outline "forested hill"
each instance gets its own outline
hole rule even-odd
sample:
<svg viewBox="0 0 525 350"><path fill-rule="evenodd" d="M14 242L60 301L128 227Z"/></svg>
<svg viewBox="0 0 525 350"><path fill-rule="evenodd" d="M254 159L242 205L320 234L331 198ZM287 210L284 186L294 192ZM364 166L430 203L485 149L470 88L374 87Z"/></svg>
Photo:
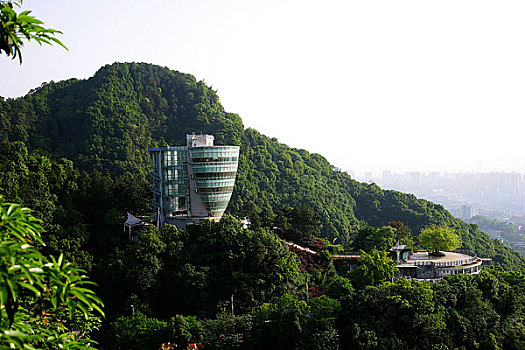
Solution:
<svg viewBox="0 0 525 350"><path fill-rule="evenodd" d="M28 149L42 159L50 158L55 162L62 158L72 160L75 168L88 171L108 172L112 178L127 178L146 189L149 163L148 147L154 145L183 145L185 133L201 132L215 135L216 144L232 144L241 146L238 175L233 197L228 210L234 214L264 219L275 217L286 208L312 208L319 223L319 235L331 240L337 237L339 243L348 243L357 229L366 225L381 226L393 221L402 221L417 235L424 226L433 223L454 226L462 236L465 248L489 257L508 268L525 270L525 259L478 230L475 225L468 225L452 217L443 207L407 194L383 190L373 184L358 183L344 173L337 170L320 155L289 147L252 129L245 130L239 115L225 112L214 90L192 76L154 65L139 63L117 63L102 67L94 76L86 80L73 79L56 83L46 83L19 99L0 99L0 140L5 141L1 147L11 149L0 157L16 157L0 164L0 189L12 200L31 201L15 186L23 186L20 181L16 182L9 172L25 172L19 167L5 165L24 163L24 156L17 157L14 149L24 149L24 145L8 146L15 142L23 142ZM147 199L132 207L145 213L147 209ZM53 186L49 186L49 198L61 198L53 192ZM121 212L129 210L130 206L114 208Z"/></svg>
<svg viewBox="0 0 525 350"><path fill-rule="evenodd" d="M73 79L56 83L45 83L21 99L2 101L0 138L11 141L16 140L24 141L30 149L39 149L55 158L64 157L73 160L76 166L83 169L108 170L113 174L145 174L149 163L147 147L164 143L178 144L185 140L185 134L189 132L213 132L219 144L225 141L239 140L243 129L241 120L237 115L225 113L215 93L202 82L197 82L193 76L153 65L132 63L103 66L91 79L81 80Z"/></svg>

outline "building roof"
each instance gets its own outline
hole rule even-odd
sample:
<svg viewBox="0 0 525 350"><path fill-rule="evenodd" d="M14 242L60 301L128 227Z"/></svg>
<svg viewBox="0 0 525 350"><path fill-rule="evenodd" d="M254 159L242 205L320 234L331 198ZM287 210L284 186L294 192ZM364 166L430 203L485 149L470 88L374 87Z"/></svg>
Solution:
<svg viewBox="0 0 525 350"><path fill-rule="evenodd" d="M124 225L131 226L133 226L142 223L142 220L141 220L129 213L127 213L128 217Z"/></svg>
<svg viewBox="0 0 525 350"><path fill-rule="evenodd" d="M460 265L469 264L473 262L478 260L479 258L462 253L443 251L442 250L443 256L433 256L426 252L418 252L410 254L407 260L398 266L409 265L432 265L443 266Z"/></svg>
<svg viewBox="0 0 525 350"><path fill-rule="evenodd" d="M400 246L399 241L398 241L395 246L391 247L390 250L391 251L398 251L407 250L407 245L401 245Z"/></svg>

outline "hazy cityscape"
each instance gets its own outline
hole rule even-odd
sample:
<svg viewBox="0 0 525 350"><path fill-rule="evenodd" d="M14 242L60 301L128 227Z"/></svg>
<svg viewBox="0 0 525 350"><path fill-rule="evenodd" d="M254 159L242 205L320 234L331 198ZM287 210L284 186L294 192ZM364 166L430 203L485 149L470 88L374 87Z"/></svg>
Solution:
<svg viewBox="0 0 525 350"><path fill-rule="evenodd" d="M520 173L491 172L487 173L478 172L464 173L434 172L425 173L416 171L401 173L384 170L379 173L367 172L358 175L350 171L350 175L360 181L367 182L373 182L385 189L390 189L414 194L418 197L443 205L452 215L465 221L478 224L482 230L523 253L525 245L525 176Z"/></svg>

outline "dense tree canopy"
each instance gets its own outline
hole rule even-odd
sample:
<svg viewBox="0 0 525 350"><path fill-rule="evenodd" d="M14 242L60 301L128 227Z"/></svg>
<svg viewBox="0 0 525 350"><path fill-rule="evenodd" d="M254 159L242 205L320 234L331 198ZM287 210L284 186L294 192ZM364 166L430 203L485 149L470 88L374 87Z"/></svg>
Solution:
<svg viewBox="0 0 525 350"><path fill-rule="evenodd" d="M512 273L495 270L487 270L478 275L458 275L446 278L440 283L424 283L400 279L394 283L388 282L375 286L371 285L355 291L351 289L334 298L325 295L311 300L309 305L305 300L292 295L285 295L242 316L224 314L211 319L200 320L190 316L177 315L164 322L141 314L121 317L111 325L112 345L133 349L164 342L183 347L191 343L204 345L207 349L426 349L522 349L525 344L524 312L522 305L525 294L525 276L520 273ZM133 333L144 335L134 341Z"/></svg>
<svg viewBox="0 0 525 350"><path fill-rule="evenodd" d="M519 349L524 346L525 332L522 322L523 308L516 307L523 295L523 275L493 270L483 272L479 275L457 275L435 284L413 282L401 279L394 283L386 283L376 287L368 287L347 298L341 303L342 307L340 318L341 349L472 349Z"/></svg>

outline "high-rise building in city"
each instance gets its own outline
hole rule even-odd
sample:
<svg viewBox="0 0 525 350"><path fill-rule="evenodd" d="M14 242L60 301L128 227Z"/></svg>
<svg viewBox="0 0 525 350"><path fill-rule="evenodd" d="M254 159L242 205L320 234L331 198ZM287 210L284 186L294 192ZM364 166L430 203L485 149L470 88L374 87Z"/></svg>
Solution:
<svg viewBox="0 0 525 350"><path fill-rule="evenodd" d="M419 184L421 181L421 173L419 172L410 172L410 180L411 184Z"/></svg>
<svg viewBox="0 0 525 350"><path fill-rule="evenodd" d="M388 170L383 170L382 172L382 176L381 180L385 183L390 183L392 180L392 172Z"/></svg>
<svg viewBox="0 0 525 350"><path fill-rule="evenodd" d="M238 164L239 146L214 146L214 139L213 135L197 134L191 134L186 136L186 146L169 146L148 148L152 159L152 189L154 196L153 205L156 209L157 221L159 225L165 223L173 224L180 228L185 226L188 222L198 223L205 219L211 219L217 221L221 218L230 200L234 186Z"/></svg>
<svg viewBox="0 0 525 350"><path fill-rule="evenodd" d="M463 206L462 204L460 208L461 212L461 218L466 220L470 220L472 218L473 214L473 209L471 205L464 204Z"/></svg>

